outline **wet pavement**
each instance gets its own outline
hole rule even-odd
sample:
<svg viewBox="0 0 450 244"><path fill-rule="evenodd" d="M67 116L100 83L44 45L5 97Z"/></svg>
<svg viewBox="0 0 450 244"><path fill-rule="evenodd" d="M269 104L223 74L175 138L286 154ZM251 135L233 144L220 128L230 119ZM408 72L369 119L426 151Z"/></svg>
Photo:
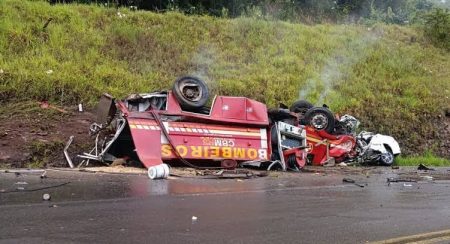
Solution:
<svg viewBox="0 0 450 244"><path fill-rule="evenodd" d="M41 173L0 173L0 243L80 243L91 242L110 243L139 242L162 243L328 243L360 243L450 228L450 178L448 169L441 168L436 171L417 172L413 169L368 168L351 170L334 168L330 169L321 168L307 173L273 173L267 177L248 179L201 179L197 177L182 178L172 177L168 180L150 181L146 175L124 174L89 173L60 170L48 170L44 179L40 177ZM352 178L358 185L342 182L343 178ZM387 177L408 181L387 183ZM51 195L51 201L41 200L45 192Z"/></svg>

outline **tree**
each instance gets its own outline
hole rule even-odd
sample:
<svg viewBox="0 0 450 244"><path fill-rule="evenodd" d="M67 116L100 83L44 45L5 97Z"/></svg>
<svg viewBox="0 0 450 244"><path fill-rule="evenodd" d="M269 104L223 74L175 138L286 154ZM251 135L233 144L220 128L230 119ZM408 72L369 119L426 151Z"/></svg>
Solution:
<svg viewBox="0 0 450 244"><path fill-rule="evenodd" d="M450 14L448 9L443 9L437 8L430 13L425 16L425 20L424 31L426 37L436 46L444 48L450 51Z"/></svg>

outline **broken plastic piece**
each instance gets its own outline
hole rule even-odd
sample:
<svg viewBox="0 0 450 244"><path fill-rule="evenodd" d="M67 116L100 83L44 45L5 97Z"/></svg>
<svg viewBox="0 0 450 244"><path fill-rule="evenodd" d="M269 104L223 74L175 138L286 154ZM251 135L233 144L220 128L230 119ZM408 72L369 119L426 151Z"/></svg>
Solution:
<svg viewBox="0 0 450 244"><path fill-rule="evenodd" d="M149 169L148 167L148 175L150 179L164 179L168 178L169 174L169 168L167 164L161 164L159 165L150 167Z"/></svg>

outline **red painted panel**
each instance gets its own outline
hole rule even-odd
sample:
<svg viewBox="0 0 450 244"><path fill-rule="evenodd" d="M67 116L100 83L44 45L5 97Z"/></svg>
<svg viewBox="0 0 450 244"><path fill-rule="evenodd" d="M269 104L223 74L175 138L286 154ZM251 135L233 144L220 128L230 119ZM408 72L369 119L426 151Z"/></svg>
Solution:
<svg viewBox="0 0 450 244"><path fill-rule="evenodd" d="M268 123L268 117L267 108L265 104L250 99L246 99L246 116L247 120L254 121L263 121Z"/></svg>
<svg viewBox="0 0 450 244"><path fill-rule="evenodd" d="M222 101L222 105L221 110L222 108L222 117L224 118L235 119L246 120L246 99L241 97L221 97Z"/></svg>
<svg viewBox="0 0 450 244"><path fill-rule="evenodd" d="M143 129L146 127L142 127L139 120L128 119L129 124L131 133L136 150L138 156L140 160L147 168L158 165L162 163L161 154L161 132L157 130ZM140 124L139 128L135 126L136 124Z"/></svg>
<svg viewBox="0 0 450 244"><path fill-rule="evenodd" d="M181 113L181 108L172 91L170 91L168 92L167 101L167 111L171 113Z"/></svg>

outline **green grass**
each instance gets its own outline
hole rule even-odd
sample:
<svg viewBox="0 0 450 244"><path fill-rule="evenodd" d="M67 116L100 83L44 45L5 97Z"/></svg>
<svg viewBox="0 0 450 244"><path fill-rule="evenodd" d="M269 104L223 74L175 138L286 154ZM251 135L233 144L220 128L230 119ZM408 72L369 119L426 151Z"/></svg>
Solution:
<svg viewBox="0 0 450 244"><path fill-rule="evenodd" d="M427 166L444 166L449 167L450 165L450 160L445 158L438 157L433 154L430 152L426 152L425 154L421 156L411 157L407 157L401 156L397 158L396 159L395 164L399 166L418 166L419 164L423 164Z"/></svg>
<svg viewBox="0 0 450 244"><path fill-rule="evenodd" d="M422 153L417 148L425 141L432 144L443 143L436 139L437 128L432 122L450 102L450 53L427 43L421 32L415 28L390 25L378 25L370 27L357 25L318 25L310 26L277 21L267 21L250 18L223 19L206 16L188 16L175 12L160 14L150 12L72 4L52 6L43 1L3 0L0 4L0 80L0 98L1 102L48 100L58 104L94 104L104 91L121 98L130 93L169 89L176 77L185 74L197 75L206 80L215 94L251 97L274 107L280 102L289 104L298 99L299 95L315 103L327 103L335 112L352 114L361 120L366 129L395 136L401 143L403 151L407 153ZM42 28L49 18L53 18L46 30Z"/></svg>
<svg viewBox="0 0 450 244"><path fill-rule="evenodd" d="M28 150L30 151L31 157L30 161L26 165L27 168L40 168L44 167L53 160L55 156L55 152L62 152L64 147L64 142L57 140L43 142L45 141L35 140L28 145Z"/></svg>

